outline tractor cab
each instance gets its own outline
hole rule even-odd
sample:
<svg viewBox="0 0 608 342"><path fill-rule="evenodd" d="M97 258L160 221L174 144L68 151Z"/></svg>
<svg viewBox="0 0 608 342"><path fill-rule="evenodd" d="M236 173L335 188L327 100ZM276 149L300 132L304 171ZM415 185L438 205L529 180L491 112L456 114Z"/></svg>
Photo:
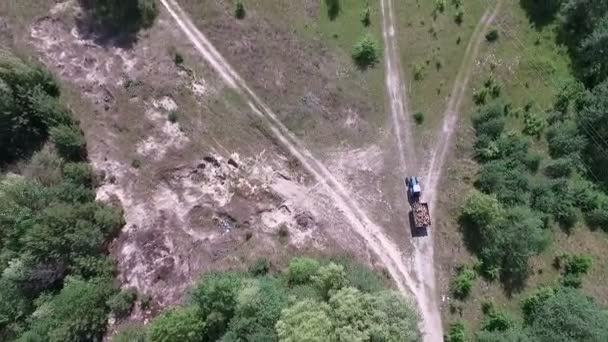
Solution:
<svg viewBox="0 0 608 342"><path fill-rule="evenodd" d="M408 190L408 195L410 199L414 202L415 202L419 201L421 194L421 187L417 177L413 176L406 178L406 183Z"/></svg>

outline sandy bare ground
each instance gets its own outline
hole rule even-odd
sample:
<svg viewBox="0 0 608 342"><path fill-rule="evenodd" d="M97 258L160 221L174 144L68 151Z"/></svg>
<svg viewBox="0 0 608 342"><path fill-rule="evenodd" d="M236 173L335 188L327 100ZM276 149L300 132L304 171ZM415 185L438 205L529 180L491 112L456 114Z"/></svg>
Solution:
<svg viewBox="0 0 608 342"><path fill-rule="evenodd" d="M369 247L380 259L395 281L397 286L402 293L407 294L409 289L416 295L417 287L411 286L416 283L405 266L405 262L399 249L383 232L382 228L372 222L351 193L335 177L324 164L314 157L311 153L278 119L275 113L249 88L244 80L240 77L203 34L197 29L188 16L174 0L161 0L162 4L188 39L203 57L217 72L225 82L242 96L248 104L252 112L260 118L269 128L271 132L283 145L319 183L330 198L334 201L334 205L339 209L354 231L364 239Z"/></svg>
<svg viewBox="0 0 608 342"><path fill-rule="evenodd" d="M436 138L437 144L432 150L430 162L427 173L426 179L429 180L425 193L426 199L429 203L431 208L434 208L438 187L446 157L451 145L453 134L455 130L458 119L460 107L464 98L475 60L476 60L486 32L498 14L502 1L498 1L493 8L489 8L484 14L476 27L467 47L462 63L455 81L447 107L444 113L444 118L441 130Z"/></svg>
<svg viewBox="0 0 608 342"><path fill-rule="evenodd" d="M412 141L410 115L403 72L401 65L394 14L393 0L382 0L381 4L383 23L383 34L385 47L386 81L390 104L393 127L399 153L403 177L412 174L417 174L418 168L414 142ZM408 284L414 295L422 317L424 340L431 342L443 340L443 332L435 279L432 229L426 237L413 239L414 248L410 258L410 263L408 267L415 280L414 284Z"/></svg>

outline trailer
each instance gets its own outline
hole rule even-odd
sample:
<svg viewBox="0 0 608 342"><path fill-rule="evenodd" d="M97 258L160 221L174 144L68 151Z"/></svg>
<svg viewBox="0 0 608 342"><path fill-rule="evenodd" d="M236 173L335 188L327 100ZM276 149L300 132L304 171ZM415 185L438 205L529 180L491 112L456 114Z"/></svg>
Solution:
<svg viewBox="0 0 608 342"><path fill-rule="evenodd" d="M431 224L431 220L429 208L428 203L422 202L421 199L422 191L420 183L417 176L412 176L407 178L405 182L406 182L408 198L411 208L411 214L413 219L414 227L417 229L427 229Z"/></svg>

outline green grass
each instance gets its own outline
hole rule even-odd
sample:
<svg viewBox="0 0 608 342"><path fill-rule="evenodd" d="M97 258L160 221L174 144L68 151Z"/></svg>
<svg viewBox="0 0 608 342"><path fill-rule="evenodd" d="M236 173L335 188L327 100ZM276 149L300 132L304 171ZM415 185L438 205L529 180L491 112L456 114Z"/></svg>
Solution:
<svg viewBox="0 0 608 342"><path fill-rule="evenodd" d="M572 79L569 59L563 48L555 44L554 26L548 25L539 31L530 24L525 12L519 7L519 2L505 1L497 20L500 24L495 26L499 32L499 39L493 43L484 42L461 113L462 129L458 132L455 152L448 166L449 170L444 181L444 196L439 201L439 221L435 228L439 231L441 250L449 250L453 252L439 252L438 261L449 264L474 264L476 259L464 249L461 235L458 229L457 216L468 191L472 189L478 166L471 158L474 133L470 126L470 116L474 109L472 95L489 77L493 77L501 86L502 98L511 102L514 111L522 111L526 104L532 102L531 112L543 115L542 111L550 108L561 84ZM592 232L580 221L570 236L557 228L553 228L553 243L544 253L531 259L531 267L533 271L528 280L524 291L510 296L505 292L499 282L488 282L480 278L476 280L469 299L465 301L452 301L452 314L449 305L444 306L446 317L445 324L461 320L465 322L470 333L478 328L483 317L481 306L484 301L490 300L495 303L497 309L509 311L516 319L521 319L520 301L539 286L559 284L560 274L552 265L555 256L565 253L593 255L594 262L589 274L584 277L582 290L585 294L590 295L604 305L608 305L608 287L605 281L608 271L603 265L607 264L608 235L602 231ZM509 117L508 130L521 132L524 126L523 112ZM540 139L533 139L532 149L547 157L546 144L543 133Z"/></svg>
<svg viewBox="0 0 608 342"><path fill-rule="evenodd" d="M435 138L436 131L440 129L443 116L454 81L462 62L467 45L476 26L484 11L488 6L487 1L481 0L464 1L465 13L461 25L457 24L455 18L457 10L451 1L447 1L444 12L433 15L435 7L434 1L426 0L404 0L394 1L398 23L399 45L402 65L412 113L419 112L427 113L423 127L415 129L413 133L420 146L424 146ZM415 81L416 74L422 68L422 78Z"/></svg>

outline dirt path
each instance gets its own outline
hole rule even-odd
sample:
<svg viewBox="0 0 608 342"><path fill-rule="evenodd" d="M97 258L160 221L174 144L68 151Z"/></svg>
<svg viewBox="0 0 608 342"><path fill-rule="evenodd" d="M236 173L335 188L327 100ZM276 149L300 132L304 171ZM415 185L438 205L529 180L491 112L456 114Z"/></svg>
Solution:
<svg viewBox="0 0 608 342"><path fill-rule="evenodd" d="M162 4L189 40L209 64L213 67L229 86L233 87L247 102L253 112L260 117L270 129L272 133L284 146L324 188L328 196L333 200L334 204L350 224L354 231L364 239L369 247L380 259L395 281L400 291L406 295L410 290L416 298L421 298L420 288L405 267L405 262L399 248L383 232L382 228L372 222L354 198L321 162L313 156L303 145L278 119L271 109L248 87L246 83L223 58L205 36L196 28L187 15L174 0L161 0ZM441 339L435 339L432 341L441 341Z"/></svg>
<svg viewBox="0 0 608 342"><path fill-rule="evenodd" d="M400 59L396 30L394 20L393 0L381 0L383 38L385 47L385 59L386 85L390 103L391 115L395 137L396 137L402 171L410 170L415 170L417 161L413 142L411 136L409 107Z"/></svg>
<svg viewBox="0 0 608 342"><path fill-rule="evenodd" d="M450 96L447 107L444 113L444 118L442 128L437 138L437 143L432 151L430 164L427 173L428 185L426 188L426 199L429 203L431 208L435 207L439 182L447 154L450 149L453 134L455 130L458 119L460 107L464 98L473 67L486 33L498 14L502 1L498 0L494 8L487 9L476 27L467 47L465 54Z"/></svg>
<svg viewBox="0 0 608 342"><path fill-rule="evenodd" d="M381 0L381 5L383 21L383 33L385 48L386 79L387 91L389 96L394 133L396 138L401 164L401 173L404 177L410 174L418 174L418 162L415 151L415 146L412 139L410 118L404 78L400 58L394 13L393 0ZM422 317L423 323L424 340L429 342L442 341L443 333L438 295L436 287L434 265L434 254L432 232L431 230L425 238L412 239L413 250L408 268L417 282L409 285L412 289Z"/></svg>

